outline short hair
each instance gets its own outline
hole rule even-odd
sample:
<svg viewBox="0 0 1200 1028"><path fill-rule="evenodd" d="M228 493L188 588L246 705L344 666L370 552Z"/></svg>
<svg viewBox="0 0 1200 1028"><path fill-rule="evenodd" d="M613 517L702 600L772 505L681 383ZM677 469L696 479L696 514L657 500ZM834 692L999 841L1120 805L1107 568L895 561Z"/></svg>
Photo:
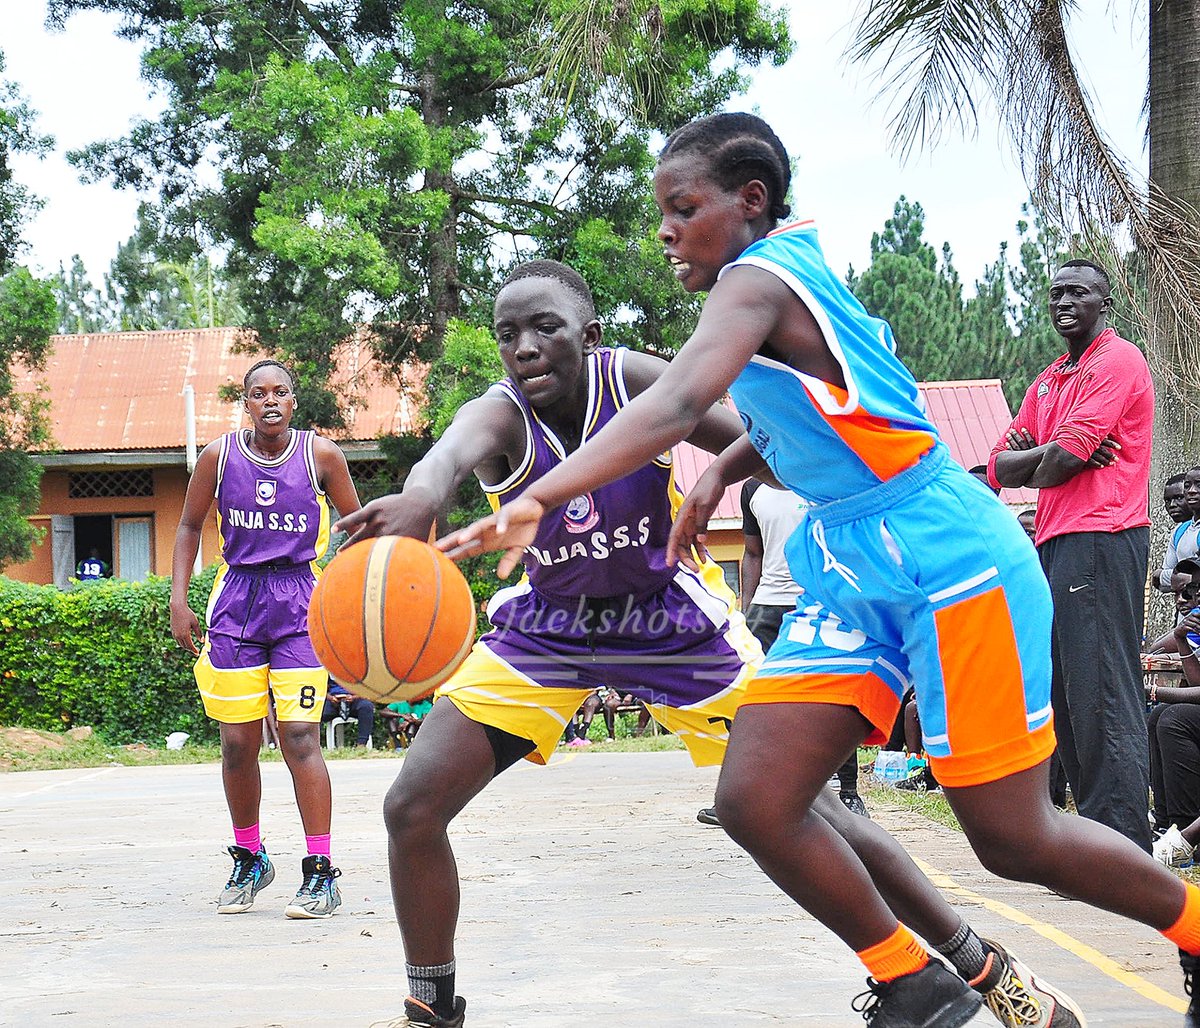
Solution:
<svg viewBox="0 0 1200 1028"><path fill-rule="evenodd" d="M517 281L529 278L551 279L559 282L575 295L581 312L587 321L597 317L592 292L583 277L574 269L558 261L547 259L526 261L510 271L501 283L498 292Z"/></svg>
<svg viewBox="0 0 1200 1028"><path fill-rule="evenodd" d="M1060 266L1059 270L1067 268L1088 268L1094 271L1102 280L1107 291L1111 292L1112 287L1110 278L1105 269L1098 264L1090 260L1079 258L1066 261Z"/></svg>
<svg viewBox="0 0 1200 1028"><path fill-rule="evenodd" d="M1173 573L1185 574L1191 576L1195 576L1200 575L1200 562L1195 558L1188 557L1174 564Z"/></svg>
<svg viewBox="0 0 1200 1028"><path fill-rule="evenodd" d="M1164 489L1168 486L1183 483L1186 478L1186 471L1170 476L1164 483Z"/></svg>
<svg viewBox="0 0 1200 1028"><path fill-rule="evenodd" d="M695 120L672 133L660 155L661 160L687 153L696 153L707 162L711 178L727 192L755 179L762 181L767 188L769 213L774 222L788 216L792 210L785 200L791 177L791 167L786 149L768 123L755 115L744 113L722 113Z"/></svg>
<svg viewBox="0 0 1200 1028"><path fill-rule="evenodd" d="M294 391L295 388L295 377L291 369L278 360L270 358L258 361L245 373L243 381L243 393L248 392L250 380L254 373L264 367L271 366L277 367L287 375Z"/></svg>

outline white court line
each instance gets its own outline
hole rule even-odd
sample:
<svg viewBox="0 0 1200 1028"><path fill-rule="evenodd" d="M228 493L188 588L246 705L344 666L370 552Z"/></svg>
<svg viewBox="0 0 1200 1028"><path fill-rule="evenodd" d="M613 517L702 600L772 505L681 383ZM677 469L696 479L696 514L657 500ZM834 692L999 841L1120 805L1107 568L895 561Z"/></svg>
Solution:
<svg viewBox="0 0 1200 1028"><path fill-rule="evenodd" d="M92 779L111 772L117 768L107 767L79 777L57 781L30 791L5 797L0 794L0 803L8 802L27 798L66 785L71 785Z"/></svg>

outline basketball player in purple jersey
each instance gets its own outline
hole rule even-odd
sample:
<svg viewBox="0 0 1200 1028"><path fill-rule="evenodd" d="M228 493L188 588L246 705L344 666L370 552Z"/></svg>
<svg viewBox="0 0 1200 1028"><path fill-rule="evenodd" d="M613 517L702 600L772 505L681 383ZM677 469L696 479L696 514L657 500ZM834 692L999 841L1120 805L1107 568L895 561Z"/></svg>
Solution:
<svg viewBox="0 0 1200 1028"><path fill-rule="evenodd" d="M284 912L291 918L328 918L341 902L330 857L331 790L319 743L319 727L328 678L310 645L306 625L308 606L330 535L329 500L340 514L358 510L359 503L343 453L332 441L289 427L296 405L292 376L283 365L271 360L256 363L245 375L243 403L254 427L231 432L208 444L199 457L186 496L173 552L171 627L176 643L199 657L194 671L207 715L220 722L223 784L233 824L232 873L216 907L221 914L249 911L257 893L274 879L274 868L263 845L259 825L261 782L258 762L263 720L273 699L278 720L281 749L292 777L307 843L300 889ZM222 558L210 598L202 653L196 647L202 629L186 598L202 529L215 499Z"/></svg>
<svg viewBox="0 0 1200 1028"><path fill-rule="evenodd" d="M448 824L490 780L522 757L544 764L578 705L598 684L613 684L644 701L653 716L682 739L696 765L718 764L724 755L730 721L761 655L716 564L701 560L694 569L667 567L664 546L678 499L668 453L612 484L570 501L547 518L526 559L527 579L495 595L487 610L494 629L479 641L464 666L442 687L385 801L394 902L405 949L410 992L404 1011L412 1028L456 1028L464 1023L466 1001L455 995L454 943L459 904L458 876L447 834ZM643 353L602 348L589 287L575 271L554 261L533 261L512 271L496 298L494 318L499 352L510 376L464 406L434 448L409 474L403 493L378 499L336 525L361 537L390 534L427 538L435 517L473 470L495 507L510 501L580 446L665 371L667 363ZM884 830L845 809L830 789L813 806L858 852L889 901L963 972L967 955L981 953L981 942ZM706 412L690 440L713 451L743 434L739 419L719 405ZM979 991L1004 989L1024 1010L1037 1002L1011 974L982 975Z"/></svg>

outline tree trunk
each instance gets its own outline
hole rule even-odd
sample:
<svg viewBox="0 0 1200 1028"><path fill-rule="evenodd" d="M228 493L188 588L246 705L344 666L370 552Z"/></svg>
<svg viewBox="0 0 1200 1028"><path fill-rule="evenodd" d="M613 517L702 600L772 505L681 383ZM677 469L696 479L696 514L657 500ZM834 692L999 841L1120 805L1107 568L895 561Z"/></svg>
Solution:
<svg viewBox="0 0 1200 1028"><path fill-rule="evenodd" d="M431 233L429 265L430 334L431 355L442 353L449 320L459 315L461 307L458 270L457 233L460 200L458 186L451 169L427 168L424 177L424 188L445 191L451 199L440 224ZM432 134L445 128L448 120L447 98L440 93L437 77L428 70L422 79L423 121Z"/></svg>
<svg viewBox="0 0 1200 1028"><path fill-rule="evenodd" d="M1200 0L1155 0L1150 4L1149 75L1150 182L1167 197L1200 211L1200 46ZM1197 444L1200 437L1197 397L1182 395L1178 377L1166 374L1181 353L1178 341L1185 336L1200 337L1200 325L1185 325L1156 293L1155 278L1151 267L1148 284L1151 316L1147 331L1147 347L1157 392L1157 414L1151 484L1152 543L1151 568L1158 568L1169 528L1159 500L1164 479L1200 462ZM1173 609L1164 602L1152 605L1148 611L1151 628L1173 622Z"/></svg>

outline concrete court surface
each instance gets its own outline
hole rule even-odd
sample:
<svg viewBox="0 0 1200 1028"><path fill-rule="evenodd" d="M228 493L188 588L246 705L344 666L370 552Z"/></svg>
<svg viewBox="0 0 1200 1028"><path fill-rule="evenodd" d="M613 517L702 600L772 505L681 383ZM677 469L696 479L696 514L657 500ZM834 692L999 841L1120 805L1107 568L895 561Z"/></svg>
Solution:
<svg viewBox="0 0 1200 1028"><path fill-rule="evenodd" d="M8 882L1 925L0 1025L362 1026L399 1017L407 982L388 891L381 798L401 763L394 757L330 762L334 788L334 860L343 869L341 911L330 921L289 921L281 912L298 885L303 838L284 765L264 764L263 832L279 873L249 913L218 917L213 903L228 874L228 826L217 765L91 769L0 774L0 844ZM733 1025L862 1026L849 1000L863 989L864 970L843 945L780 894L722 831L697 824L694 812L711 801L715 769L694 770L682 752L631 754L592 752L558 755L546 769L523 764L502 776L451 827L464 887L457 953L459 991L468 998L468 1028ZM1182 1024L1182 986L1173 948L1154 932L1039 889L1000 881L982 871L959 834L900 811L877 808L876 814L937 877L947 894L981 933L1001 940L1081 1001L1092 1025L1132 1028ZM983 1012L971 1025L995 1023Z"/></svg>

